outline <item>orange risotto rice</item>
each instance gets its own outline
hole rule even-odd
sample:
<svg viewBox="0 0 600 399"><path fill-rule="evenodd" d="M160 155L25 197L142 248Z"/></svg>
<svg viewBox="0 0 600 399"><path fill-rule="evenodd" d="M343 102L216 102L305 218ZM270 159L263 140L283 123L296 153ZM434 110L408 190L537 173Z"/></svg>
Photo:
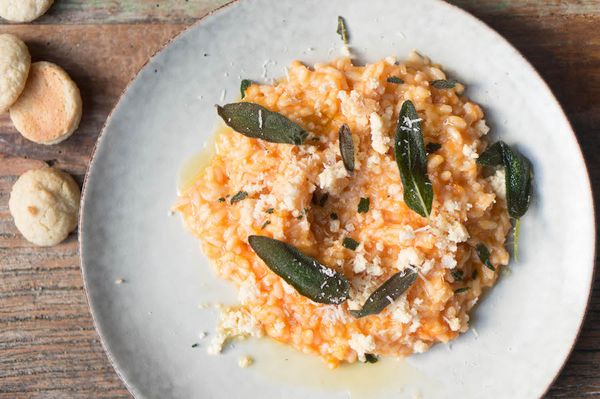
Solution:
<svg viewBox="0 0 600 399"><path fill-rule="evenodd" d="M239 290L240 306L223 312L216 344L221 344L230 335L265 335L305 352L321 356L331 368L343 362L364 361L365 354L401 356L423 352L436 342L447 342L468 329L469 313L485 287L493 286L498 276L498 268L510 260L503 243L511 227L503 191L503 174L485 178L475 160L488 144L483 138L488 131L481 108L462 95L464 88L460 83L453 89L435 89L430 82L447 78L441 68L413 52L405 63L391 57L365 66L354 66L348 57L309 68L296 61L289 68L289 76L273 85L251 85L244 99L285 115L310 133L304 145L275 144L241 135L228 128L216 138L216 156L180 198L176 208L213 263L219 276L233 282ZM270 270L248 245L248 236L258 234L284 241L345 275L351 285L350 300L340 306L319 304L301 295ZM434 189L433 209L429 218L421 217L403 202L403 189L393 151L393 139L401 104L410 99L420 115L425 143L440 143L441 148L428 156L428 174ZM347 310L360 308L370 294L392 275L411 265L418 270L418 279L407 292L380 313L355 320ZM342 123L349 125L354 140L356 165L352 175L345 170L339 152L338 131ZM480 243L487 245L495 272L481 264L474 248ZM343 239L348 236L361 243L355 252L342 246ZM370 207L367 213L356 212L360 197L369 197ZM243 190L249 194L245 199L231 205L231 196ZM401 78L403 83L387 82L391 76ZM322 205L311 200L329 195Z"/></svg>

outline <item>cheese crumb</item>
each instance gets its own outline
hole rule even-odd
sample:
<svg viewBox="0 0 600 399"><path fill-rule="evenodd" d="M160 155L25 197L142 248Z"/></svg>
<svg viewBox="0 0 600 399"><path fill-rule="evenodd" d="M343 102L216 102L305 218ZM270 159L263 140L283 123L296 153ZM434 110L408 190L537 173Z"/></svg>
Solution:
<svg viewBox="0 0 600 399"><path fill-rule="evenodd" d="M461 327L461 323L459 318L455 317L449 318L444 317L444 319L452 331L459 331Z"/></svg>
<svg viewBox="0 0 600 399"><path fill-rule="evenodd" d="M367 261L363 254L357 254L356 256L353 265L353 271L356 273L361 273L365 271L367 267Z"/></svg>
<svg viewBox="0 0 600 399"><path fill-rule="evenodd" d="M429 347L426 343L420 340L417 340L413 345L413 352L416 353L422 353L426 352Z"/></svg>
<svg viewBox="0 0 600 399"><path fill-rule="evenodd" d="M260 292L256 284L255 274L249 274L247 278L240 284L238 292L238 299L242 304L246 304L254 299L258 296Z"/></svg>
<svg viewBox="0 0 600 399"><path fill-rule="evenodd" d="M447 254L442 257L441 262L443 267L448 269L452 269L456 267L457 263L457 262L454 256L450 254Z"/></svg>
<svg viewBox="0 0 600 399"><path fill-rule="evenodd" d="M221 353L226 342L230 339L237 338L258 337L262 337L264 333L262 328L254 317L246 310L242 308L230 307L228 308L222 308L220 315L216 334L211 341L207 349L208 354L215 355Z"/></svg>
<svg viewBox="0 0 600 399"><path fill-rule="evenodd" d="M503 199L507 198L506 197L506 179L505 170L499 168L495 173L495 174L487 178L497 196Z"/></svg>
<svg viewBox="0 0 600 399"><path fill-rule="evenodd" d="M415 238L415 236L413 228L409 225L404 225L406 226L402 226L402 227L399 234L399 241L402 242Z"/></svg>
<svg viewBox="0 0 600 399"><path fill-rule="evenodd" d="M359 360L362 362L366 361L365 354L371 353L375 350L376 346L372 336L368 336L361 334L352 334L349 344L350 348L354 350L357 354Z"/></svg>
<svg viewBox="0 0 600 399"><path fill-rule="evenodd" d="M318 184L321 189L326 191L332 194L339 194L345 185L346 178L348 175L342 161L339 161L334 164L330 166L325 166L324 170L318 175Z"/></svg>
<svg viewBox="0 0 600 399"><path fill-rule="evenodd" d="M452 241L457 243L464 242L470 237L466 228L462 223L458 222L454 222L448 226L448 240Z"/></svg>
<svg viewBox="0 0 600 399"><path fill-rule="evenodd" d="M379 257L375 255L372 262L367 265L367 273L372 276L380 276L383 274L383 270L380 265L381 261Z"/></svg>
<svg viewBox="0 0 600 399"><path fill-rule="evenodd" d="M487 125L485 119L482 119L475 124L475 128L477 133L480 137L485 135L489 133L490 129Z"/></svg>
<svg viewBox="0 0 600 399"><path fill-rule="evenodd" d="M435 263L435 261L433 260L428 260L424 262L423 261L422 267L421 265L420 272L424 275L426 275L433 267Z"/></svg>
<svg viewBox="0 0 600 399"><path fill-rule="evenodd" d="M479 156L475 148L475 144L471 145L465 145L467 144L463 145L462 153L468 158L473 160L478 158Z"/></svg>
<svg viewBox="0 0 600 399"><path fill-rule="evenodd" d="M419 267L423 264L424 260L423 254L418 250L412 247L408 247L401 250L398 255L396 263L396 268L401 271L406 269L411 266Z"/></svg>
<svg viewBox="0 0 600 399"><path fill-rule="evenodd" d="M371 141L372 148L377 152L381 154L387 153L391 140L390 138L384 135L383 128L383 123L381 118L376 112L372 112L370 115Z"/></svg>
<svg viewBox="0 0 600 399"><path fill-rule="evenodd" d="M250 366L254 363L254 359L251 357L246 355L241 357L240 357L238 361L238 366L241 368L246 368Z"/></svg>

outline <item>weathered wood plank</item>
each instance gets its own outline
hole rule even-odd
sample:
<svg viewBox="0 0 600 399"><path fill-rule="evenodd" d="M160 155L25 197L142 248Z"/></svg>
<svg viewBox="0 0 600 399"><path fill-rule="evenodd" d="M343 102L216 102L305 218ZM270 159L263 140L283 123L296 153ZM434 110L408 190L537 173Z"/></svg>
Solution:
<svg viewBox="0 0 600 399"><path fill-rule="evenodd" d="M108 114L127 84L152 54L185 26L165 25L72 26L4 26L2 30L17 34L27 42L35 60L50 60L62 66L70 73L81 89L84 101L84 115L80 129L70 140L58 146L40 146L26 141L15 131L6 115L0 116L0 398L126 398L130 396L108 362L94 330L82 285L76 235L56 247L44 249L35 248L20 236L12 221L7 206L10 189L18 176L29 169L42 166L43 161L49 161L73 174L81 185L95 141Z"/></svg>
<svg viewBox="0 0 600 399"><path fill-rule="evenodd" d="M122 1L84 0L62 0L57 2L46 15L35 22L35 24L86 24L99 23L103 24L124 23L181 23L188 24L192 23L210 11L231 1L229 0L126 0ZM450 0L449 2L479 15L501 15L524 16L535 18L541 18L549 16L567 16L600 15L600 8L597 0L570 0L566 1L556 0L541 1L537 0Z"/></svg>
<svg viewBox="0 0 600 399"><path fill-rule="evenodd" d="M98 0L62 0L56 2L46 15L36 21L35 24L85 24L98 23L103 24L126 23L164 23L175 24L182 23L189 24L200 18L212 10L231 1L229 0L127 0L120 1L112 0L108 1Z"/></svg>

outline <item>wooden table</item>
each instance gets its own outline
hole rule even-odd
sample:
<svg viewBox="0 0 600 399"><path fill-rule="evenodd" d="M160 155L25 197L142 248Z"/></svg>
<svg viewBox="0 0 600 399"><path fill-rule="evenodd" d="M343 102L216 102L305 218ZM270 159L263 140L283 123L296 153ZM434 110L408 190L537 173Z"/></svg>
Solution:
<svg viewBox="0 0 600 399"><path fill-rule="evenodd" d="M58 0L47 15L30 25L0 25L0 33L11 32L27 41L34 60L49 60L63 66L80 86L84 102L84 113L81 127L72 138L59 145L46 147L26 141L14 129L7 115L0 115L0 398L114 398L130 396L108 361L93 326L82 285L76 236L72 235L67 241L53 248L36 248L21 237L13 224L7 205L11 186L20 174L45 162L67 170L81 183L97 137L108 114L127 84L149 57L183 29L226 0L124 0L120 1ZM481 18L513 43L537 68L553 89L571 119L586 158L594 188L600 183L600 0L457 0L453 2ZM597 276L586 321L574 352L547 396L568 398L600 396L600 276Z"/></svg>

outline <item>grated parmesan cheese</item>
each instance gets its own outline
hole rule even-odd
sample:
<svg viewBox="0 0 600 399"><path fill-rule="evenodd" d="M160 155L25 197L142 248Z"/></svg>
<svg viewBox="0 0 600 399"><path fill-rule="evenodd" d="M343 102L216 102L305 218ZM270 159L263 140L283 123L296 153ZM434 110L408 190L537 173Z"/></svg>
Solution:
<svg viewBox="0 0 600 399"><path fill-rule="evenodd" d="M423 264L424 258L422 252L412 247L408 247L401 250L398 255L396 263L396 268L401 271L402 271L410 267L410 266L419 267Z"/></svg>
<svg viewBox="0 0 600 399"><path fill-rule="evenodd" d="M371 144L373 149L377 152L381 154L386 154L389 148L391 141L391 139L384 134L383 129L383 122L380 116L376 112L372 112L369 118L370 122L371 134Z"/></svg>
<svg viewBox="0 0 600 399"><path fill-rule="evenodd" d="M472 145L463 145L462 153L468 158L473 160L478 159L479 155L476 150L476 146L475 143Z"/></svg>
<svg viewBox="0 0 600 399"><path fill-rule="evenodd" d="M477 133L480 137L485 135L489 133L490 129L487 125L485 119L482 119L475 124L475 128Z"/></svg>
<svg viewBox="0 0 600 399"><path fill-rule="evenodd" d="M487 178L492 187L492 188L498 197L504 199L506 198L506 179L505 170L499 168L495 173L495 174Z"/></svg>
<svg viewBox="0 0 600 399"><path fill-rule="evenodd" d="M366 361L365 354L370 353L374 351L376 347L372 336L369 336L361 334L352 334L352 335L348 343L349 343L350 348L356 352L359 360L363 362Z"/></svg>
<svg viewBox="0 0 600 399"><path fill-rule="evenodd" d="M330 166L326 166L323 170L318 176L318 184L321 189L326 191L332 194L339 194L345 185L345 179L348 175L342 161L339 161L334 164Z"/></svg>

